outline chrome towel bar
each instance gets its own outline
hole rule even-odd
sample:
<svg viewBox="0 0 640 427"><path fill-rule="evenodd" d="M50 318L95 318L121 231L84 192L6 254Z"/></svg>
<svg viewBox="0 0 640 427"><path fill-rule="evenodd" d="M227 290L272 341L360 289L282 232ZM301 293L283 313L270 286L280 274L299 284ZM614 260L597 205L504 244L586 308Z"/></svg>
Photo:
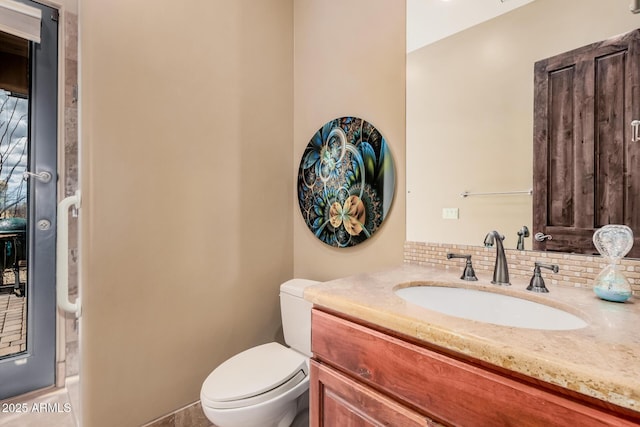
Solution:
<svg viewBox="0 0 640 427"><path fill-rule="evenodd" d="M533 189L527 189L529 190L518 191L496 192L471 192L465 191L461 193L460 192L460 197L465 198L470 196L474 196L497 195L512 195L523 194L532 195L533 193Z"/></svg>

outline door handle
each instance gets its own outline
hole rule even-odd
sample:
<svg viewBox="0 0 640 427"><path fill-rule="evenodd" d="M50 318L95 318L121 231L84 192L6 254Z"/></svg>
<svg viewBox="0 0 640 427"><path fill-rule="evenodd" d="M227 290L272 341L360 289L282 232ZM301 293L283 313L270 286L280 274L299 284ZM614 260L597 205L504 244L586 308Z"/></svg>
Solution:
<svg viewBox="0 0 640 427"><path fill-rule="evenodd" d="M81 200L80 191L76 191L74 195L65 198L58 204L57 213L56 272L56 283L57 303L59 308L67 312L75 313L76 317L80 317L81 311L81 305L78 297L74 303L69 300L68 277L68 246L69 229L68 225L69 211L71 207L80 208Z"/></svg>
<svg viewBox="0 0 640 427"><path fill-rule="evenodd" d="M632 142L636 142L640 141L640 120L633 120L631 123L631 140Z"/></svg>
<svg viewBox="0 0 640 427"><path fill-rule="evenodd" d="M27 171L26 170L23 174L23 180L27 180L31 177L33 177L39 180L44 183L49 183L52 179L52 175L50 172L46 171L42 171L38 173L34 173Z"/></svg>
<svg viewBox="0 0 640 427"><path fill-rule="evenodd" d="M535 240L539 242L542 242L546 240L552 240L552 236L551 235L547 235L541 232L539 232L534 235Z"/></svg>

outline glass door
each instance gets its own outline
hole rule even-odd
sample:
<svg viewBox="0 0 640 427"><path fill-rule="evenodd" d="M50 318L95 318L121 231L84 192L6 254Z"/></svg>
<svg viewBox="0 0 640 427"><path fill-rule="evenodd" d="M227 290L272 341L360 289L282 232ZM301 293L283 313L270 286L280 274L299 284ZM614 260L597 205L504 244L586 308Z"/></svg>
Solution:
<svg viewBox="0 0 640 427"><path fill-rule="evenodd" d="M41 43L35 43L0 31L0 400L27 392L53 385L55 380L56 312L55 298L56 188L58 44L57 11L34 2L24 0L20 2L42 10Z"/></svg>

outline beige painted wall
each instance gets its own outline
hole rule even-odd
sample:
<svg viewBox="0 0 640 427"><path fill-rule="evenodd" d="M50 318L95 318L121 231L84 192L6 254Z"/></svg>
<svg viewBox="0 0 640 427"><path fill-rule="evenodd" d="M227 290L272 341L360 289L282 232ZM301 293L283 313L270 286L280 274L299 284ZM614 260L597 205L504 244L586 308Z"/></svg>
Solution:
<svg viewBox="0 0 640 427"><path fill-rule="evenodd" d="M531 196L484 196L462 199L458 195L465 190L478 192L524 190L532 188L533 65L535 61L640 27L640 16L629 13L629 0L536 0L528 5L408 54L407 64L407 240L481 245L487 232L495 228L506 235L505 245L514 248L521 225L531 226L532 217ZM442 208L459 207L460 220L442 220ZM526 244L530 249L531 237Z"/></svg>
<svg viewBox="0 0 640 427"><path fill-rule="evenodd" d="M293 200L294 272L296 276L320 280L326 280L372 269L382 269L402 262L402 251L405 234L405 40L405 1L391 0L327 0L295 1L294 102L294 139L293 158L290 169L297 174L302 154L314 133L325 123L335 118L345 116L357 116L373 124L387 140L395 160L397 172L397 185L393 205L387 218L380 229L367 241L357 246L343 249L333 248L319 241L305 225L296 199ZM291 193L296 194L295 181Z"/></svg>
<svg viewBox="0 0 640 427"><path fill-rule="evenodd" d="M202 381L220 362L242 349L273 340L279 333L278 286L293 275L292 232L292 91L293 9L291 0L157 1L153 3L124 0L94 1L80 0L81 60L81 182L84 197L82 211L82 288L83 314L81 326L83 426L137 426L198 399Z"/></svg>

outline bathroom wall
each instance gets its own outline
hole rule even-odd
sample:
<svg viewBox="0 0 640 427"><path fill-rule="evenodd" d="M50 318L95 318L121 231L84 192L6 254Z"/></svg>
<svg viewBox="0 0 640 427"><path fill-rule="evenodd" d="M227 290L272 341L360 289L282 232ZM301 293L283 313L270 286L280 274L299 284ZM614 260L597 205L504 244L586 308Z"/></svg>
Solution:
<svg viewBox="0 0 640 427"><path fill-rule="evenodd" d="M392 208L381 228L368 240L358 246L342 249L330 247L316 238L303 221L296 197L292 202L294 243L294 272L296 276L320 280L327 280L371 269L381 269L402 263L402 250L405 234L405 119L405 2L396 0L296 0L294 10L295 28L294 75L293 159L289 168L297 174L302 154L314 133L325 123L335 118L345 116L357 116L373 124L385 136L395 160L397 184ZM297 194L295 181L291 189L291 194Z"/></svg>
<svg viewBox="0 0 640 427"><path fill-rule="evenodd" d="M198 400L201 384L209 372L232 354L279 336L278 284L293 276L293 175L292 171L293 63L293 0L248 0L132 2L128 0L80 1L80 99L82 212L81 221L81 267L83 312L80 329L83 426L137 426Z"/></svg>
<svg viewBox="0 0 640 427"><path fill-rule="evenodd" d="M531 196L495 196L460 198L459 194L466 190L479 192L525 190L532 187L533 106L533 65L535 61L640 27L640 16L629 13L629 0L537 0L520 8L410 53L407 57L407 241L481 245L486 232L494 228L507 235L506 245L515 249L518 231L522 225L532 226ZM455 207L460 209L460 220L442 219L442 208ZM526 243L530 249L530 237Z"/></svg>

